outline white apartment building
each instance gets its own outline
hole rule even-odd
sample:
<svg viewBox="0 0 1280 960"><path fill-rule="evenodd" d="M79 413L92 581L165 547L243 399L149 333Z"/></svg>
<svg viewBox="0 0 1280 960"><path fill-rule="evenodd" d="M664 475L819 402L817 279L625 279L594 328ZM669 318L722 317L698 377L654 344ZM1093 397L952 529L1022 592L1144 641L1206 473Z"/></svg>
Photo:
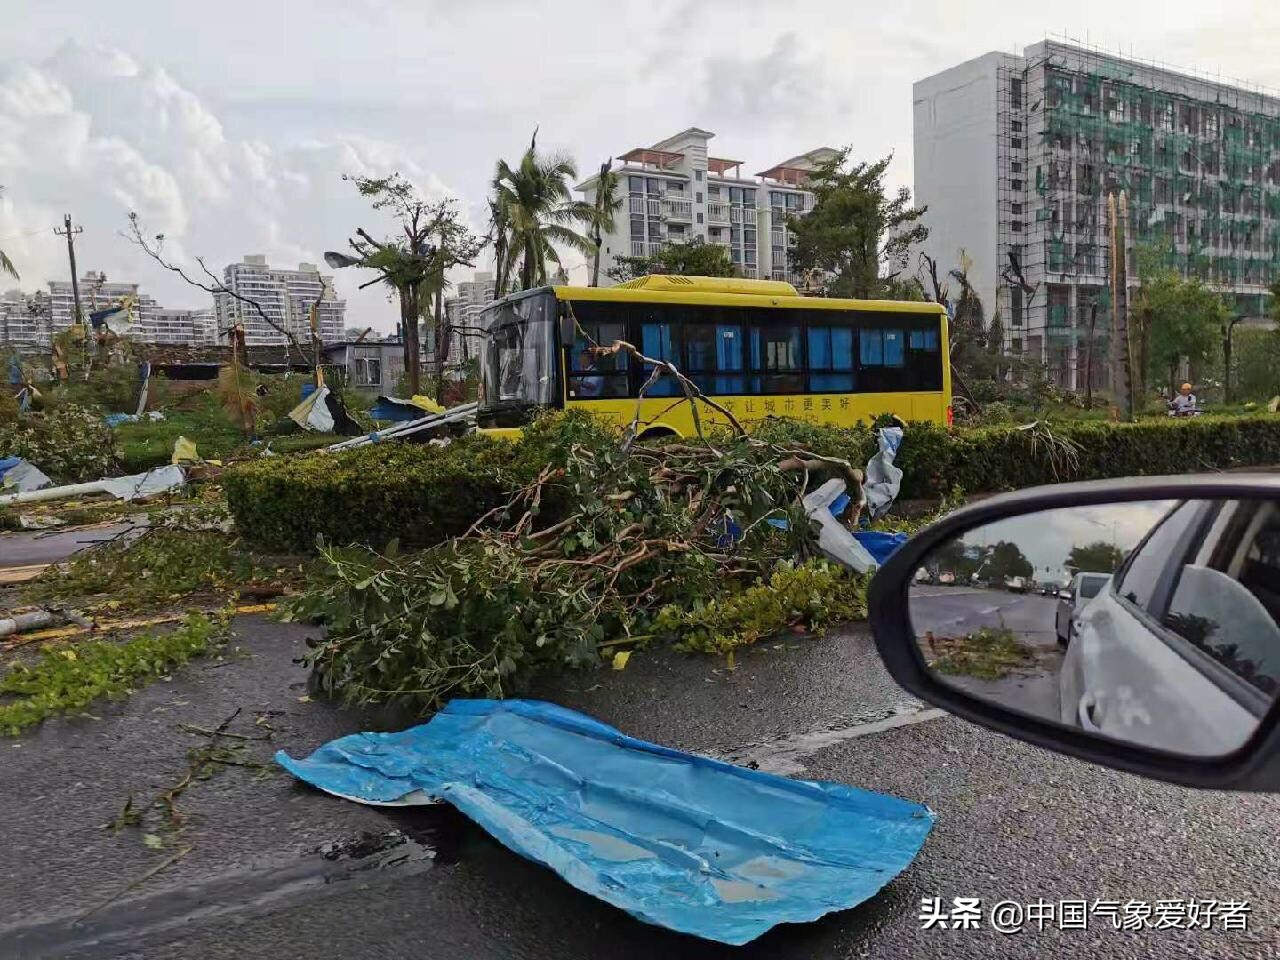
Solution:
<svg viewBox="0 0 1280 960"><path fill-rule="evenodd" d="M310 338L309 310L319 297L318 319L321 339L325 342L340 342L344 335L345 301L338 299L330 276L322 276L315 264L301 263L295 271L270 267L264 255L249 255L239 263L227 265L222 282L231 291L257 302L275 325L290 332L302 343ZM253 345L286 343L287 338L259 315L253 307L227 293L219 293L214 296L217 330L226 331L236 324L244 326L246 344Z"/></svg>
<svg viewBox="0 0 1280 960"><path fill-rule="evenodd" d="M87 271L78 283L82 319L87 323L91 313L108 308L121 302L123 298L132 298L131 321L138 328L154 322L158 304L151 296L140 292L138 283L109 281L101 272ZM52 335L68 329L75 321L75 300L72 285L69 280L48 281L49 305Z"/></svg>
<svg viewBox="0 0 1280 960"><path fill-rule="evenodd" d="M20 350L47 349L50 344L48 301L44 296L30 297L20 290L14 289L0 294L0 345L17 346Z"/></svg>
<svg viewBox="0 0 1280 960"><path fill-rule="evenodd" d="M740 276L801 282L787 257L793 240L786 226L787 217L813 209L813 194L804 188L809 173L838 152L825 146L791 158L749 177L742 174L742 161L708 155L708 143L716 134L691 127L652 146L633 149L619 156L621 166L616 168L623 205L615 219L615 230L602 239L600 284L613 284L607 273L619 257L654 257L665 245L698 241L724 246ZM589 204L595 201L598 177L593 177L576 186Z"/></svg>
<svg viewBox="0 0 1280 960"><path fill-rule="evenodd" d="M495 280L493 272L477 271L470 280L456 282L453 287L454 295L446 299L445 306L452 332L452 340L449 351L450 362L457 364L477 355L479 350L479 336L477 332L481 326L480 315L485 305L495 300Z"/></svg>
<svg viewBox="0 0 1280 960"><path fill-rule="evenodd" d="M213 309L185 308L158 308L140 324L133 335L135 339L149 343L203 345L210 345L218 343L215 315Z"/></svg>
<svg viewBox="0 0 1280 960"><path fill-rule="evenodd" d="M216 342L214 311L209 308L168 309L160 307L152 297L141 292L138 284L129 282L111 282L100 272L88 271L78 283L83 320L88 321L92 313L119 304L126 298L132 298L130 338L140 342L174 344L211 344ZM72 326L75 312L74 295L70 281L48 281L48 292L29 296L18 290L9 291L0 298L0 343L11 343L34 349L49 350L54 335Z"/></svg>
<svg viewBox="0 0 1280 960"><path fill-rule="evenodd" d="M958 264L962 249L971 260L970 278L990 315L1000 308L1008 350L1046 364L1050 376L1063 387L1081 388L1091 352L1095 387L1108 383L1107 348L1111 326L1107 197L1124 191L1128 209L1126 254L1131 285L1136 283L1136 249L1140 244L1159 251L1162 263L1232 298L1236 314L1257 322L1266 315L1267 285L1280 278L1280 99L1251 88L1048 39L1025 49L1021 55L993 52L916 82L913 87L915 200L929 208L924 220L931 232L923 249L938 260L940 274ZM1089 317L1097 310L1091 351Z"/></svg>

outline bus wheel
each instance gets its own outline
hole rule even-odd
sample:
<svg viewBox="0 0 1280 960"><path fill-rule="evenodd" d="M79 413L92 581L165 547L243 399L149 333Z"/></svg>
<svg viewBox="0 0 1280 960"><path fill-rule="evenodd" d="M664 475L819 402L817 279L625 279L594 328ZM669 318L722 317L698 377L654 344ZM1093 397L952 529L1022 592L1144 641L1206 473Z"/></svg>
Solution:
<svg viewBox="0 0 1280 960"><path fill-rule="evenodd" d="M641 442L649 442L653 441L664 442L680 438L675 431L665 427L652 427L646 429L640 433L637 439Z"/></svg>

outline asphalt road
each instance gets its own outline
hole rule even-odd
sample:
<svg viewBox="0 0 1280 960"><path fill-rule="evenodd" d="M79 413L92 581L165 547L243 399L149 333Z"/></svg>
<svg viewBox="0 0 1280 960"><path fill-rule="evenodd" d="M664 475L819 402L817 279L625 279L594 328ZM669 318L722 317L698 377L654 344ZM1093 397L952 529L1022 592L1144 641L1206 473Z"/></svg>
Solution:
<svg viewBox="0 0 1280 960"><path fill-rule="evenodd" d="M1056 642L1055 619L1058 600L1031 593L1012 593L1000 590L950 586L912 586L910 593L910 608L913 626L918 635L930 630L939 635L963 635L983 627L1005 627L1013 631L1026 644L1048 644Z"/></svg>
<svg viewBox="0 0 1280 960"><path fill-rule="evenodd" d="M96 525L68 531L32 531L0 533L0 569L30 564L60 562L80 550L95 544L125 536L140 524L132 520L116 523Z"/></svg>
<svg viewBox="0 0 1280 960"><path fill-rule="evenodd" d="M272 739L239 741L242 760L266 760L278 746L298 755L349 731L403 726L405 718L358 715L308 698L305 671L293 660L303 652L306 629L243 617L236 649L225 661L195 663L173 679L92 711L93 717L57 721L1 746L0 811L7 855L0 859L0 957L255 958L388 958L875 957L1040 957L1057 953L1110 957L1274 957L1280 934L1280 798L1193 792L1095 768L994 735L911 701L885 675L868 637L860 631L766 645L742 657L732 673L710 659L638 653L623 673L578 674L540 685L533 693L594 714L637 736L797 776L837 780L926 802L937 812L937 825L916 862L870 902L810 924L778 928L743 949L724 948L642 924L511 853L448 807L393 811L345 802L300 786L287 776L233 765L194 783L178 802L184 824L174 836L148 817L165 849L149 850L139 829L104 830L131 795L139 805L182 779L189 751L208 741L182 724L210 728L240 709L229 730ZM1115 930L1104 920L1082 930L1021 932L921 929L920 902L928 898L979 897L987 909L1000 900L1242 898L1253 906L1249 931Z"/></svg>
<svg viewBox="0 0 1280 960"><path fill-rule="evenodd" d="M1057 644L1055 623L1058 600L1033 594L1016 594L1005 591L951 586L922 585L912 587L909 600L913 628L919 638L930 632L939 637L963 636L984 628L1009 628L1034 657L1032 664L995 680L952 675L939 678L975 695L1023 712L1057 721L1060 717L1059 673L1062 665L1062 651Z"/></svg>

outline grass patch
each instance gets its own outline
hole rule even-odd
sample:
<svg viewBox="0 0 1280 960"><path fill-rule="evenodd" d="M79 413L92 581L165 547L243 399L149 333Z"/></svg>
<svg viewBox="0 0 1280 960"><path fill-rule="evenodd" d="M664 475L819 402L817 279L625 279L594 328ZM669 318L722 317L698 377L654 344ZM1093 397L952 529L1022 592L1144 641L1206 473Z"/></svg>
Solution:
<svg viewBox="0 0 1280 960"><path fill-rule="evenodd" d="M98 699L118 699L167 674L225 640L227 624L225 618L192 613L172 633L144 634L121 643L91 641L43 651L35 664L16 664L0 678L0 734L13 736L52 717L83 710Z"/></svg>
<svg viewBox="0 0 1280 960"><path fill-rule="evenodd" d="M925 640L930 656L930 666L941 673L951 675L964 675L986 680L1000 679L1014 670L1028 666L1033 662L1032 653L1017 640L1013 631L1007 628L989 628L985 627L964 636L939 638L929 634Z"/></svg>

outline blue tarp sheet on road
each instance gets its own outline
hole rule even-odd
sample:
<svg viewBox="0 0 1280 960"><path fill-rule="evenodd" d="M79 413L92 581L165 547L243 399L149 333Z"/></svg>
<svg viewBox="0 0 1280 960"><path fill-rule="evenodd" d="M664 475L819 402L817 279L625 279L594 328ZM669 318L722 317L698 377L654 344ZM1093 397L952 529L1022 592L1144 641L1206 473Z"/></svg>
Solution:
<svg viewBox="0 0 1280 960"><path fill-rule="evenodd" d="M387 803L414 796L438 798L452 804L517 853L551 868L576 888L600 898L649 923L729 944L747 943L780 922L809 922L830 912L850 908L871 897L912 862L932 827L933 813L920 804L839 784L787 779L637 740L580 713L539 701L454 700L426 724L393 734L359 733L330 742L302 761L279 751L275 760L297 777L325 791L362 802Z"/></svg>

